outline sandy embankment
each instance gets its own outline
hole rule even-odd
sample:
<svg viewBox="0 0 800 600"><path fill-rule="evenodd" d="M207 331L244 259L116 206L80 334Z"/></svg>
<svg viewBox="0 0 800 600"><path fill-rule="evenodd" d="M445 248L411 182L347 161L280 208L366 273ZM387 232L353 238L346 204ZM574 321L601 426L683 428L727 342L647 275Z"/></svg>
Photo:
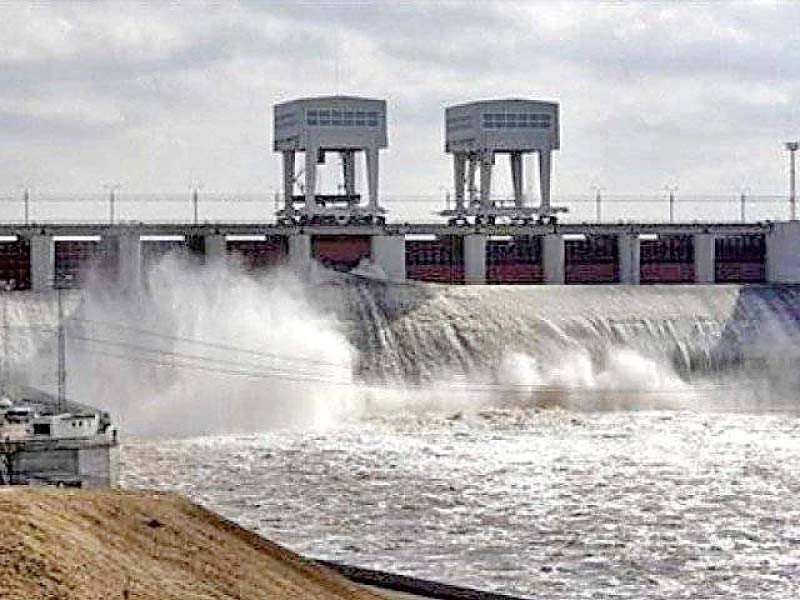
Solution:
<svg viewBox="0 0 800 600"><path fill-rule="evenodd" d="M296 554L261 538L178 496L170 494L122 490L74 491L47 489L6 488L0 492L0 596L3 600L74 599L202 599L221 598L254 599L326 599L378 600L379 596L366 591L329 570L313 565Z"/></svg>

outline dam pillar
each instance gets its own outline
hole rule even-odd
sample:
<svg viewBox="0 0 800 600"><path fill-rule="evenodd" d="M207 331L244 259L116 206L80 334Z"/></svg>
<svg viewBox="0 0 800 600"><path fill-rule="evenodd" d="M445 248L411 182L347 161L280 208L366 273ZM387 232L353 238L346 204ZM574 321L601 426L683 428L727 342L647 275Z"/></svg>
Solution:
<svg viewBox="0 0 800 600"><path fill-rule="evenodd" d="M53 287L55 275L55 245L52 236L46 235L33 235L30 241L30 258L31 280L31 289L34 291L44 291Z"/></svg>
<svg viewBox="0 0 800 600"><path fill-rule="evenodd" d="M98 245L98 260L97 267L107 281L113 281L115 285L119 280L119 237L108 232L104 232Z"/></svg>
<svg viewBox="0 0 800 600"><path fill-rule="evenodd" d="M556 284L560 285L565 283L565 251L563 237L558 234L548 234L543 236L542 241L542 257L544 276L544 282L547 284Z"/></svg>
<svg viewBox="0 0 800 600"><path fill-rule="evenodd" d="M289 260L291 265L296 268L308 265L312 259L312 240L310 235L304 234L294 234L289 236Z"/></svg>
<svg viewBox="0 0 800 600"><path fill-rule="evenodd" d="M465 284L484 284L486 281L486 255L487 235L466 235L463 242L464 262L464 280Z"/></svg>
<svg viewBox="0 0 800 600"><path fill-rule="evenodd" d="M618 236L619 270L619 280L621 284L638 285L640 282L640 240L638 235L634 234L624 234Z"/></svg>
<svg viewBox="0 0 800 600"><path fill-rule="evenodd" d="M208 264L219 262L224 262L227 255L227 240L225 235L219 234L210 234L204 236L204 247L205 263Z"/></svg>
<svg viewBox="0 0 800 600"><path fill-rule="evenodd" d="M715 236L712 234L697 234L693 236L694 254L695 283L702 284L715 283Z"/></svg>
<svg viewBox="0 0 800 600"><path fill-rule="evenodd" d="M143 268L141 239L138 232L125 232L118 235L118 252L119 278L121 287L125 289L136 289L141 285Z"/></svg>
<svg viewBox="0 0 800 600"><path fill-rule="evenodd" d="M766 236L766 279L769 283L792 284L800 283L800 221L785 222L773 224L773 228Z"/></svg>
<svg viewBox="0 0 800 600"><path fill-rule="evenodd" d="M389 236L391 235L376 235L371 238L371 259L373 263L383 271L389 281L394 281L401 282L406 280L406 268L405 237L401 235Z"/></svg>

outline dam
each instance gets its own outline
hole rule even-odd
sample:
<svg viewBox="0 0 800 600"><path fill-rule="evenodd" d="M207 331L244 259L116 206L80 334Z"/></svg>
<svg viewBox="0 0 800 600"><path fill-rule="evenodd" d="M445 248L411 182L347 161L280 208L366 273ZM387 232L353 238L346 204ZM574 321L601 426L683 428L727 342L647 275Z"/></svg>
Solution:
<svg viewBox="0 0 800 600"><path fill-rule="evenodd" d="M800 283L800 262L795 253L800 244L800 222L733 223L518 224L436 224L308 225L223 223L187 224L164 223L0 224L0 281L6 290L42 291L53 288L79 286L88 271L97 270L123 285L136 285L146 267L172 251L182 253L204 263L235 256L253 271L284 263L296 267L315 261L334 271L349 272L368 265L376 277L394 282L420 281L453 284L669 284L762 283L785 284Z"/></svg>
<svg viewBox="0 0 800 600"><path fill-rule="evenodd" d="M442 222L394 222L380 195L380 152L389 146L387 101L346 95L296 99L273 106L273 150L282 157L281 193L275 193L275 222L239 222L233 213L220 220L198 221L196 188L193 196L195 220L186 223L114 221L114 192L111 193L109 222L84 218L77 222L32 222L29 218L29 195L26 190L24 223L0 222L0 285L7 290L35 290L79 286L88 271L102 271L107 281L137 287L146 268L170 252L180 252L206 264L234 255L248 268L256 271L280 264L301 267L314 261L333 271L367 273L376 278L398 283L415 281L448 284L752 284L800 284L800 262L795 255L800 242L800 226L796 220L746 222L743 199L741 222L674 220L674 194L670 194L670 222L663 223L634 220L600 222L592 223L563 223L558 219L568 208L551 203L551 175L554 152L561 149L559 103L525 99L492 99L446 107L444 113L444 149L452 158L454 204L439 212ZM499 162L508 159L512 198L498 196ZM526 158L536 157L538 185L533 185L534 168L526 172ZM795 188L790 193L790 215L794 215ZM533 207L531 199L538 194L539 204ZM358 170L363 155L364 173Z"/></svg>

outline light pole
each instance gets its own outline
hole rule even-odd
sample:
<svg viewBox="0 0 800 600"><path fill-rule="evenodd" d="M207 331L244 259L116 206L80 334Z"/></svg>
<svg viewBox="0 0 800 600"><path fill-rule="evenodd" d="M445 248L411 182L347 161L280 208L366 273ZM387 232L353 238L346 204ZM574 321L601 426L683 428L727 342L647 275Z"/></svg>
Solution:
<svg viewBox="0 0 800 600"><path fill-rule="evenodd" d="M596 222L600 223L602 219L602 194L603 188L595 185L595 210Z"/></svg>
<svg viewBox="0 0 800 600"><path fill-rule="evenodd" d="M193 221L194 225L197 225L199 221L199 192L203 187L202 183L197 181L193 181L189 186L191 193L191 199L193 210Z"/></svg>
<svg viewBox="0 0 800 600"><path fill-rule="evenodd" d="M740 219L743 224L746 220L746 201L749 190L743 188L740 193Z"/></svg>
<svg viewBox="0 0 800 600"><path fill-rule="evenodd" d="M203 188L203 183L198 179L189 179L189 191L193 194L191 195L192 207L192 221L196 226L200 221L200 192Z"/></svg>
<svg viewBox="0 0 800 600"><path fill-rule="evenodd" d="M796 153L800 145L800 141L794 141L785 143L785 148L790 152L790 183L789 192L790 214L790 220L796 220Z"/></svg>
<svg viewBox="0 0 800 600"><path fill-rule="evenodd" d="M29 217L30 195L30 188L26 187L24 191L24 224L27 225L29 224Z"/></svg>
<svg viewBox="0 0 800 600"><path fill-rule="evenodd" d="M193 191L192 197L193 205L193 216L194 224L197 225L198 223L198 210L199 196L198 189L196 186Z"/></svg>
<svg viewBox="0 0 800 600"><path fill-rule="evenodd" d="M113 225L115 220L115 206L117 198L116 197L117 190L119 190L120 186L119 184L105 185L104 187L109 190L108 204L109 208L109 223Z"/></svg>
<svg viewBox="0 0 800 600"><path fill-rule="evenodd" d="M678 189L678 185L667 185L664 189L668 192L669 206L669 221L671 224L674 220L675 196L675 194Z"/></svg>

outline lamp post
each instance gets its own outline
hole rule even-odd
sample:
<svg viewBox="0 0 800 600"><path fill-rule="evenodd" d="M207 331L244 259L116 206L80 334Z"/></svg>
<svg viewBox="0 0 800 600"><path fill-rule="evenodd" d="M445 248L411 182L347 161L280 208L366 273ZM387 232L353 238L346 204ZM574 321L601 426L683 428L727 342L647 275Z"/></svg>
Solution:
<svg viewBox="0 0 800 600"><path fill-rule="evenodd" d="M118 184L111 184L103 186L109 191L108 201L109 215L109 224L114 224L115 220L115 207L117 199L117 192L121 186Z"/></svg>
<svg viewBox="0 0 800 600"><path fill-rule="evenodd" d="M599 186L594 186L595 194L595 214L596 222L600 223L602 219L602 193L603 189Z"/></svg>
<svg viewBox="0 0 800 600"><path fill-rule="evenodd" d="M790 157L790 181L789 192L790 214L790 220L796 220L796 153L800 146L800 142L796 141L785 143L785 148L789 151Z"/></svg>
<svg viewBox="0 0 800 600"><path fill-rule="evenodd" d="M200 181L196 180L192 180L189 184L189 189L191 192L191 199L193 214L193 224L196 225L199 223L199 192L203 189L203 185Z"/></svg>
<svg viewBox="0 0 800 600"><path fill-rule="evenodd" d="M29 219L30 209L29 211L30 203L30 188L25 187L23 199L24 205L24 224L27 225L29 224Z"/></svg>
<svg viewBox="0 0 800 600"><path fill-rule="evenodd" d="M664 189L668 192L669 210L669 221L671 224L674 220L675 212L675 203L676 199L675 194L678 189L678 185L667 185Z"/></svg>
<svg viewBox="0 0 800 600"><path fill-rule="evenodd" d="M743 224L746 220L746 207L747 191L743 188L740 193L740 219Z"/></svg>
<svg viewBox="0 0 800 600"><path fill-rule="evenodd" d="M198 223L198 214L199 194L198 187L194 187L192 195L193 209L193 221L196 226Z"/></svg>

